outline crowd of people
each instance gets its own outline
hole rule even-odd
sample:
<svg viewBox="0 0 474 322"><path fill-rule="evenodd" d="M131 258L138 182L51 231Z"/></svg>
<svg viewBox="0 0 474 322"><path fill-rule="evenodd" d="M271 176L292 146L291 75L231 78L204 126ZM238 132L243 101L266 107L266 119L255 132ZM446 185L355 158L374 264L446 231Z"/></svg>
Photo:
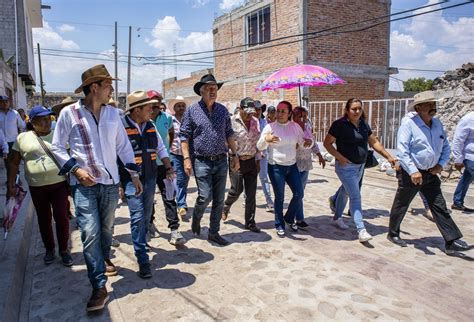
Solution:
<svg viewBox="0 0 474 322"><path fill-rule="evenodd" d="M244 228L255 233L261 232L256 215L257 178L259 178L266 203L266 211L274 212L276 236L284 238L288 231L296 232L309 226L305 218L303 199L314 157L324 169L326 163L315 140L307 108L281 101L274 108L246 96L232 116L225 106L217 102L218 92L223 84L210 74L204 76L192 88L201 99L193 104L179 96L164 105L162 95L154 90L137 90L127 95L127 107L123 113L112 99L114 79L103 65L97 65L82 73L82 82L75 92L84 94L84 98L77 101L69 97L49 110L42 106L34 106L28 114L28 131L24 117L8 105L8 97L0 95L0 143L7 170L7 198L14 194L20 162L24 160L25 176L36 211L41 235L45 247L44 264L51 264L56 257L52 218L55 223L59 254L65 267L74 264L68 247L70 210L68 195L72 197L77 225L80 229L83 251L92 291L86 307L87 311L101 310L109 299L106 287L107 276L117 275L117 269L111 260L115 212L119 198L126 201L129 210L131 238L138 266L137 276L146 279L152 277L148 240L159 235L155 223L155 188L159 188L172 245L182 245L187 242L179 230L180 222L190 214L192 234L201 235L201 222L207 207L211 204L209 228L207 238L211 243L226 247L230 242L220 235L220 223L228 219L233 205L244 192ZM397 170L398 187L390 213L388 241L406 248L406 242L400 238L400 225L415 194L421 192L445 241L446 254L457 256L470 249L448 211L438 175L448 163L451 152L449 143L441 122L435 117L437 100L432 91L416 94L398 131L397 142L398 156L393 156L382 146L365 117L361 100L354 98L348 100L341 118L333 122L324 141L325 150L335 157L335 171L342 185L329 200L335 216L330 220L340 229L348 228L342 217L347 201L361 244L373 238L364 226L361 189L364 170L373 156L369 151L369 145ZM473 212L463 202L474 173L474 112L469 112L459 123L452 146L456 169L465 169L454 196L452 209ZM198 189L192 212L188 215L187 186L193 174ZM286 185L290 188L292 195L286 211L284 205ZM226 196L227 174L230 178L230 186ZM53 125L51 115L57 115Z"/></svg>

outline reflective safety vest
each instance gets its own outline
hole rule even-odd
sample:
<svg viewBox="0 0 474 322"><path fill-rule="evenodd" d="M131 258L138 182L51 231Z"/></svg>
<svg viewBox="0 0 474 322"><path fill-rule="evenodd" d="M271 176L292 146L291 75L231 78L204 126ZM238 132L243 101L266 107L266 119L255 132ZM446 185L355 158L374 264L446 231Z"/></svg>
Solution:
<svg viewBox="0 0 474 322"><path fill-rule="evenodd" d="M128 115L127 115L121 119L124 126L133 150L135 158L135 163L140 166L140 180L147 179L156 178L157 174L157 166L156 162L158 141L156 128L151 121L146 122L146 124L141 134L134 124L131 121ZM121 166L120 171L121 180L131 180L129 173L125 168Z"/></svg>

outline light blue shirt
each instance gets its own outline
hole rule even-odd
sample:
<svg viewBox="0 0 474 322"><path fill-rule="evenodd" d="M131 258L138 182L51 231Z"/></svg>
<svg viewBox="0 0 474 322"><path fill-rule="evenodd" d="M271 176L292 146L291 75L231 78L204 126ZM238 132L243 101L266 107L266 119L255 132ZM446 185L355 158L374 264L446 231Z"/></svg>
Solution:
<svg viewBox="0 0 474 322"><path fill-rule="evenodd" d="M452 150L455 163L462 163L465 159L469 160L474 161L474 110L464 116L459 122L456 129L455 134L452 145Z"/></svg>
<svg viewBox="0 0 474 322"><path fill-rule="evenodd" d="M411 175L421 170L427 170L439 164L444 168L448 164L450 153L450 149L447 136L441 123L437 118L432 118L432 123L431 127L427 126L416 112L409 112L403 119L397 134L397 140L398 158L402 167L407 173Z"/></svg>

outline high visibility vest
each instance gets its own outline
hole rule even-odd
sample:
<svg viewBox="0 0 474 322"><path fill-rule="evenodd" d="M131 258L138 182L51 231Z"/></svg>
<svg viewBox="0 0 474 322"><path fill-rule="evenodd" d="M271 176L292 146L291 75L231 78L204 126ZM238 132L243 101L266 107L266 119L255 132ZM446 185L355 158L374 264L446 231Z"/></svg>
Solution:
<svg viewBox="0 0 474 322"><path fill-rule="evenodd" d="M146 122L146 124L141 134L135 126L130 120L128 115L122 118L122 122L124 126L135 156L135 163L140 166L140 179L156 178L157 174L157 167L156 160L157 156L156 152L158 144L158 140L156 130L156 128L151 121ZM126 170L121 166L121 180L126 179L130 180L130 176Z"/></svg>

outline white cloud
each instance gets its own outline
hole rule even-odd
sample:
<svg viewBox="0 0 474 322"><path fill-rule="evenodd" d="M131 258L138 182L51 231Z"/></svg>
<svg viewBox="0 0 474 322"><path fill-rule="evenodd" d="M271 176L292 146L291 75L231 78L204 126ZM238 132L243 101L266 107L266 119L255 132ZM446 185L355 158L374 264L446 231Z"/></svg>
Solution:
<svg viewBox="0 0 474 322"><path fill-rule="evenodd" d="M242 5L245 3L245 0L223 0L223 1L219 3L219 8L224 11L227 11Z"/></svg>
<svg viewBox="0 0 474 322"><path fill-rule="evenodd" d="M180 36L180 32L181 28L175 18L167 15L164 19L159 20L152 31L152 39L145 38L149 45L159 50L163 50L169 54L173 54L173 44L176 44L176 53L181 53L198 52L212 50L213 46L213 39L211 31L205 32L192 32L184 37Z"/></svg>
<svg viewBox="0 0 474 322"><path fill-rule="evenodd" d="M46 21L43 21L43 28L32 28L33 33L33 37L34 43L40 43L41 46L46 48L65 49L79 49L79 45L71 40L66 40L60 35L51 27L49 25Z"/></svg>
<svg viewBox="0 0 474 322"><path fill-rule="evenodd" d="M68 32L74 31L76 30L75 27L67 24L62 24L62 25L58 27L59 31L63 33Z"/></svg>
<svg viewBox="0 0 474 322"><path fill-rule="evenodd" d="M458 68L463 64L474 60L474 30L474 18L470 17L460 17L455 20L447 20L443 15L441 11L413 17L408 24L403 25L397 30L392 31L390 40L391 56L390 65L394 67L401 67L417 69L446 70ZM443 73L439 73L399 70L401 72L393 77L405 80L409 78L422 77L433 79ZM391 79L390 89L398 89L398 85ZM416 12L424 12L440 7L438 6L422 9ZM433 4L439 2L435 0L430 0L426 4Z"/></svg>

